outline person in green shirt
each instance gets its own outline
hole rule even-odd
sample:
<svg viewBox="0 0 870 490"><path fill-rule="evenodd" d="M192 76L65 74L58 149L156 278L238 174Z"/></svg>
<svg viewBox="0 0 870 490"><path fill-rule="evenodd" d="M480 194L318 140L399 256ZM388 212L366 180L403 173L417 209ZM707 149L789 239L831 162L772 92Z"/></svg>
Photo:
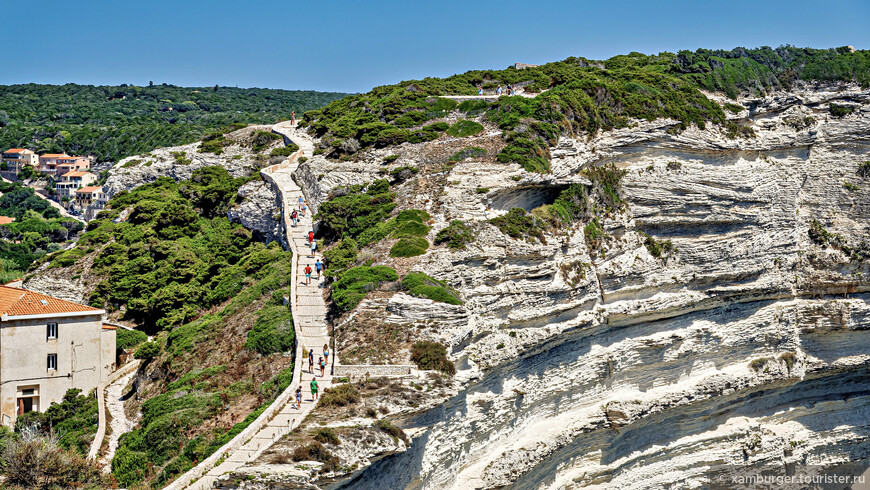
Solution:
<svg viewBox="0 0 870 490"><path fill-rule="evenodd" d="M316 380L317 379L312 379L311 383L310 384L310 390L312 394L312 398L315 402L318 398L318 384Z"/></svg>

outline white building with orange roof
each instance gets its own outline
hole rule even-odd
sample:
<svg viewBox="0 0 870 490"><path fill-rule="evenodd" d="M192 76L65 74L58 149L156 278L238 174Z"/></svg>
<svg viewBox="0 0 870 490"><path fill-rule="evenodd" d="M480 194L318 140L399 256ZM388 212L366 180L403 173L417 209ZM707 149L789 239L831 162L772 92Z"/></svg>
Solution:
<svg viewBox="0 0 870 490"><path fill-rule="evenodd" d="M91 161L88 157L80 156L67 156L64 158L60 158L57 160L56 171L56 175L60 176L66 174L64 173L79 171L86 171L90 170Z"/></svg>
<svg viewBox="0 0 870 490"><path fill-rule="evenodd" d="M0 163L5 164L6 171L15 173L20 172L24 165L30 165L36 167L38 164L38 156L32 150L19 148L13 148L3 152L0 156Z"/></svg>
<svg viewBox="0 0 870 490"><path fill-rule="evenodd" d="M115 370L116 354L116 330L101 321L105 311L19 288L0 285L0 421L3 425L12 426L17 416L30 411L44 411L53 402L60 402L68 389L76 388L88 393Z"/></svg>
<svg viewBox="0 0 870 490"><path fill-rule="evenodd" d="M85 171L75 171L73 172L68 172L62 175L57 182L55 187L56 193L56 198L59 202L65 198L74 199L76 190L94 183L98 178L95 174Z"/></svg>

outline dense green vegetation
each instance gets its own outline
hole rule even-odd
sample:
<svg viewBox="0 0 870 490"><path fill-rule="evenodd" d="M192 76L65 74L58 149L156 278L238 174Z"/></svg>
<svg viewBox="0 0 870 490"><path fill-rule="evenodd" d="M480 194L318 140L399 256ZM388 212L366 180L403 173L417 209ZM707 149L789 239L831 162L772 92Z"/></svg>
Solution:
<svg viewBox="0 0 870 490"><path fill-rule="evenodd" d="M25 147L44 153L95 154L99 161L117 161L125 157L140 154L156 148L191 143L210 133L234 123L253 124L271 124L282 118L289 118L291 111L300 112L318 108L345 95L337 93L220 87L178 87L166 84L143 87L129 85L113 86L92 86L68 84L62 86L27 84L0 87L0 148Z"/></svg>
<svg viewBox="0 0 870 490"><path fill-rule="evenodd" d="M385 223L383 228L390 231L390 236L399 239L390 250L390 256L395 257L411 257L424 254L429 246L429 242L424 238L432 228L423 223L431 218L426 211L411 209L400 211L396 217Z"/></svg>
<svg viewBox="0 0 870 490"><path fill-rule="evenodd" d="M363 246L378 240L376 236L383 230L379 230L396 206L394 202L395 194L389 191L389 183L385 180L377 180L365 186L357 185L333 191L335 197L321 204L315 217L320 220L319 235L330 241L345 238L351 238L358 241L358 246ZM388 230L381 238L390 232Z"/></svg>
<svg viewBox="0 0 870 490"><path fill-rule="evenodd" d="M722 107L706 98L699 89L723 92L733 98L740 93L755 94L790 86L797 80L854 81L866 86L870 83L870 51L849 52L848 48L818 50L784 46L777 48L681 51L650 56L638 53L617 56L600 63L574 57L528 69L477 70L441 79L430 78L377 87L368 93L350 96L305 114L302 123L308 125L312 133L322 137L325 148L342 148L344 153L375 146L424 141L438 133L426 130L427 121L443 117L450 111L457 110L471 117L480 116L499 127L507 144L497 157L500 162L518 162L529 171L549 171L549 147L554 145L559 135L585 133L625 126L633 119L673 118L680 121L679 130L689 124L726 123ZM524 85L528 92L548 90L533 98L503 96L494 102L468 101L458 104L439 95L475 95L479 85L488 88L507 83ZM730 137L752 137L751 133L733 125L727 132ZM732 113L737 107L727 106Z"/></svg>
<svg viewBox="0 0 870 490"><path fill-rule="evenodd" d="M339 277L332 285L332 298L338 311L343 312L349 311L359 304L368 292L377 288L382 282L397 281L399 277L393 268L386 266L369 266L365 265L351 268L344 272Z"/></svg>
<svg viewBox="0 0 870 490"><path fill-rule="evenodd" d="M257 390L266 401L254 410L243 420L228 430L216 429L191 439L186 438L186 431L199 426L207 419L219 413L225 400L236 398L249 390L250 381L239 381L219 391L207 391L214 386L214 381L224 370L224 366L216 366L187 374L171 384L167 392L149 399L142 405L142 421L138 428L123 435L118 449L112 461L112 474L123 485L130 486L140 482L150 475L152 464L163 468L156 476L157 483L162 483L193 467L196 462L201 461L233 438L257 418L280 392L287 388L292 380L292 366L279 373L276 377L260 386Z"/></svg>
<svg viewBox="0 0 870 490"><path fill-rule="evenodd" d="M3 268L0 272L0 281L5 282L23 276L23 271L27 270L33 262L50 252L57 251L64 242L78 234L85 227L82 223L71 218L61 218L58 210L50 205L48 201L37 195L33 189L23 186L19 183L0 182L0 215L15 218L14 222L0 226L0 256Z"/></svg>
<svg viewBox="0 0 870 490"><path fill-rule="evenodd" d="M448 128L446 132L450 135L456 137L465 137L475 135L483 131L484 127L480 124L476 122L467 120L460 120Z"/></svg>
<svg viewBox="0 0 870 490"><path fill-rule="evenodd" d="M122 328L118 328L116 331L116 346L120 349L132 349L148 339L147 335L143 332L136 330L129 330Z"/></svg>
<svg viewBox="0 0 870 490"><path fill-rule="evenodd" d="M277 258L275 252L252 240L251 233L239 225L231 224L225 217L226 210L234 198L237 189L246 179L230 177L223 167L210 167L197 170L189 181L178 183L167 177L129 192L118 193L96 220L92 221L74 249L52 257L63 265L76 260L91 246L107 245L94 257L93 272L104 277L91 294L90 304L114 310L126 306L124 317L151 331L185 323L199 315L199 311L222 302L238 293L242 288L246 277L260 278L264 275L263 266ZM116 223L112 221L125 209L130 209L129 220Z"/></svg>
<svg viewBox="0 0 870 490"><path fill-rule="evenodd" d="M462 304L461 300L453 289L449 288L445 282L433 278L421 272L410 272L402 279L402 286L410 295L431 299L434 301L457 305Z"/></svg>
<svg viewBox="0 0 870 490"><path fill-rule="evenodd" d="M21 432L22 428L28 427L34 427L46 435L53 433L58 436L58 444L64 448L73 449L83 456L87 454L98 427L98 404L96 398L92 395L82 395L82 389L68 389L60 403L52 403L45 412L29 412L20 416L16 420L16 432Z"/></svg>

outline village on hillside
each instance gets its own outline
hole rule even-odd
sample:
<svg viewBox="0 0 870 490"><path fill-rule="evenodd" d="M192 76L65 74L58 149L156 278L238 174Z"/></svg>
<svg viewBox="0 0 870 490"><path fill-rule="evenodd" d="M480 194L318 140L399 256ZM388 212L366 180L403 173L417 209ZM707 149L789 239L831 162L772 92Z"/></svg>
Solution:
<svg viewBox="0 0 870 490"><path fill-rule="evenodd" d="M47 154L39 155L30 149L12 148L2 152L0 159L0 175L7 180L18 180L18 176L22 171L39 172L50 178L49 183L53 182L53 186L36 189L41 195L58 203L69 213L87 220L92 219L98 211L105 207L108 197L101 186L95 185L99 177L90 171L94 162L94 156L72 156L65 154Z"/></svg>

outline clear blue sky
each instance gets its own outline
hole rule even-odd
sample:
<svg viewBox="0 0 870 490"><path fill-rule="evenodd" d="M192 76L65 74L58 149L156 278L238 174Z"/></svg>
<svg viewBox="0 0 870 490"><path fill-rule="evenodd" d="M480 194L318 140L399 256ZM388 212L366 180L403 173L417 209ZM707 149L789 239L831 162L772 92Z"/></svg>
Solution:
<svg viewBox="0 0 870 490"><path fill-rule="evenodd" d="M870 49L870 0L839 0L627 1L435 1L346 1L146 0L2 0L0 10L7 32L0 41L0 84L25 83L146 84L150 81L187 86L215 85L357 92L405 79L450 75L480 68L503 68L515 62L541 63L578 55L598 60L633 51L653 53L683 49L750 47L786 44L815 47L834 47L850 44L859 49Z"/></svg>

